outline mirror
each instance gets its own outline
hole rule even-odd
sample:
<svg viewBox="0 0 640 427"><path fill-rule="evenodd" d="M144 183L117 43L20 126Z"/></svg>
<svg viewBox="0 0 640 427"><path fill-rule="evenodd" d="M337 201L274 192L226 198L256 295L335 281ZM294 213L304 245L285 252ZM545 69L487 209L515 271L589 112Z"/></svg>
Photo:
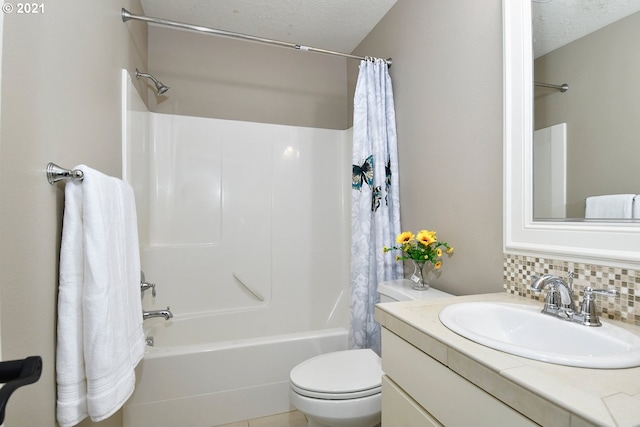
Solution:
<svg viewBox="0 0 640 427"><path fill-rule="evenodd" d="M599 0L583 0L576 2L557 0L532 0L534 80L539 83L534 86L534 165L533 196L534 220L557 219L598 219L607 218L611 221L628 221L635 217L640 219L640 196L634 201L635 195L640 193L640 159L638 145L640 131L640 1L626 2L603 2ZM562 84L568 85L568 90L559 90Z"/></svg>
<svg viewBox="0 0 640 427"><path fill-rule="evenodd" d="M584 262L593 262L599 260L637 267L640 263L640 251L637 246L640 241L640 223L602 220L572 221L554 219L542 221L533 221L533 83L532 25L531 0L503 0L504 29L504 213L504 252L538 256L559 256L566 259ZM636 79L636 88L640 79ZM640 96L635 100L640 103Z"/></svg>

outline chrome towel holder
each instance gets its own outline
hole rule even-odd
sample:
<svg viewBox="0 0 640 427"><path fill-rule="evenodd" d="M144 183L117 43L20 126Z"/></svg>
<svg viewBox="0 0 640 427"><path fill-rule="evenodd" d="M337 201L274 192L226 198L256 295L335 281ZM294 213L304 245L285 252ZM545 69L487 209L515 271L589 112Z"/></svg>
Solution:
<svg viewBox="0 0 640 427"><path fill-rule="evenodd" d="M84 177L82 171L77 169L73 170L66 169L59 166L54 163L50 162L46 167L46 171L47 179L50 184L54 184L61 180L74 180L81 181Z"/></svg>

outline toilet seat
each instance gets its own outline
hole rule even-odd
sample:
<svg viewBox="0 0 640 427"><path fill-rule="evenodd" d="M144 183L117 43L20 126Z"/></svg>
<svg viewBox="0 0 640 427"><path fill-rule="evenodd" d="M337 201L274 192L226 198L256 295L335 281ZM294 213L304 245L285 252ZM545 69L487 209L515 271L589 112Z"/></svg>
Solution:
<svg viewBox="0 0 640 427"><path fill-rule="evenodd" d="M381 361L378 355L370 349L359 349L334 352L320 355L305 361L293 368L290 374L290 382L292 390L299 394L307 397L331 400L344 400L360 398L374 395L381 392L381 380L382 374Z"/></svg>
<svg viewBox="0 0 640 427"><path fill-rule="evenodd" d="M372 396L381 393L381 387L378 387L366 390L362 390L357 392L345 393L333 393L319 392L311 390L303 389L292 384L291 385L291 389L295 392L302 396L313 398L331 400L346 400Z"/></svg>

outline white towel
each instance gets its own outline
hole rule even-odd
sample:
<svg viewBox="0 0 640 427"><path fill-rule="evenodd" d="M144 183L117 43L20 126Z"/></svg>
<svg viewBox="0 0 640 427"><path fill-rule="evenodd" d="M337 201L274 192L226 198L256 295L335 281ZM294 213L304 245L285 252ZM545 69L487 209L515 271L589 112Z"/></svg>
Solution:
<svg viewBox="0 0 640 427"><path fill-rule="evenodd" d="M636 219L640 219L640 195L635 195L634 199L633 200L633 209L632 218Z"/></svg>
<svg viewBox="0 0 640 427"><path fill-rule="evenodd" d="M633 200L635 196L634 194L615 194L613 195L591 196L586 199L585 218L617 218L621 219L628 218L632 218Z"/></svg>
<svg viewBox="0 0 640 427"><path fill-rule="evenodd" d="M58 310L56 375L58 396L57 407L57 418L61 427L73 426L88 416L95 422L108 418L124 404L133 391L135 383L134 369L144 355L144 334L142 328L142 311L140 293L140 265L137 224L133 189L121 180L107 176L84 165L76 166L85 174L82 182L68 181L65 188L65 206L61 247Z"/></svg>

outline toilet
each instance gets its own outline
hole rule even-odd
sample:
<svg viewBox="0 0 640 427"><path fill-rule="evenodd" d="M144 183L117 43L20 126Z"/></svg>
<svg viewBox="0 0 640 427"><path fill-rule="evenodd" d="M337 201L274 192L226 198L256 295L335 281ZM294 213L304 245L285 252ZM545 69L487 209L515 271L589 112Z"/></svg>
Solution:
<svg viewBox="0 0 640 427"><path fill-rule="evenodd" d="M311 358L295 366L290 373L290 386L289 395L291 404L307 417L309 427L374 427L381 423L381 381L382 373L380 357L370 349L356 349L327 353ZM431 288L425 291L416 291L411 288L412 282L405 279L380 282L378 288L381 303L390 302L450 297L453 295Z"/></svg>

